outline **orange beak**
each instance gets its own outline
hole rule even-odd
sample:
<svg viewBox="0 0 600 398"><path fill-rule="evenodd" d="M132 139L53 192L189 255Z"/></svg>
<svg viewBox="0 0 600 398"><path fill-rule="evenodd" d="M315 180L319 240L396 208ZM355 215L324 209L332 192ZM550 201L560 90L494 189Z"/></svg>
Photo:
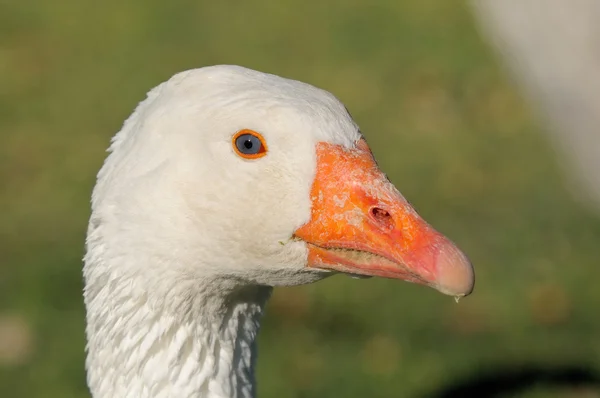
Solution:
<svg viewBox="0 0 600 398"><path fill-rule="evenodd" d="M474 284L474 273L470 261L450 240L435 230L424 221L378 168L366 142L361 139L353 149L322 142L317 144L317 170L311 193L312 207L311 220L296 231L295 236L308 244L308 266L316 268L366 276L377 276L405 280L433 287L443 293L456 296L465 296L472 292Z"/></svg>

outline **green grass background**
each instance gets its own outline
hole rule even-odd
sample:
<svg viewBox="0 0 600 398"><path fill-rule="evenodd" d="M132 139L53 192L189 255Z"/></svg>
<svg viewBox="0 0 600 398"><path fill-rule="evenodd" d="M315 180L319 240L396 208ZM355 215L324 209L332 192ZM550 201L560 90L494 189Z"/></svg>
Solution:
<svg viewBox="0 0 600 398"><path fill-rule="evenodd" d="M91 190L110 138L149 89L178 71L210 64L233 63L305 81L333 92L346 104L361 127L383 169L429 222L456 241L470 256L477 270L476 293L458 303L426 288L389 280L355 280L339 276L314 285L276 290L261 332L258 372L260 397L420 397L481 372L534 366L551 368L573 364L591 369L600 369L599 257L600 221L577 206L566 190L557 161L537 123L478 34L466 7L455 0L367 1L267 1L107 1L99 2L22 0L0 5L0 397L87 397L84 367L84 308L82 302L81 261ZM513 396L528 397L598 396L591 390L537 386Z"/></svg>

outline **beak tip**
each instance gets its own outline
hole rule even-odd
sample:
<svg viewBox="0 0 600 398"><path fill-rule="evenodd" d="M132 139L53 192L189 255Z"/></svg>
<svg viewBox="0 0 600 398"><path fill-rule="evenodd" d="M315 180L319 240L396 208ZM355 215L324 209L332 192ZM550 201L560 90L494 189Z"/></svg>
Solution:
<svg viewBox="0 0 600 398"><path fill-rule="evenodd" d="M467 296L473 291L475 279L472 265L468 258L451 242L447 241L443 245L438 254L436 262L437 273L436 284L436 288L441 292L448 295L459 296Z"/></svg>

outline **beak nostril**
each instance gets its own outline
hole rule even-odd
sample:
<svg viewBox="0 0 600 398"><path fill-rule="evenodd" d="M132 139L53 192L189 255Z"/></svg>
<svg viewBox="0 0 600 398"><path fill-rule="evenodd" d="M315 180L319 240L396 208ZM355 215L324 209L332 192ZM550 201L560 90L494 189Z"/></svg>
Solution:
<svg viewBox="0 0 600 398"><path fill-rule="evenodd" d="M387 229L391 229L394 227L394 223L392 217L388 211L378 207L374 207L370 209L370 214L375 221L380 225Z"/></svg>

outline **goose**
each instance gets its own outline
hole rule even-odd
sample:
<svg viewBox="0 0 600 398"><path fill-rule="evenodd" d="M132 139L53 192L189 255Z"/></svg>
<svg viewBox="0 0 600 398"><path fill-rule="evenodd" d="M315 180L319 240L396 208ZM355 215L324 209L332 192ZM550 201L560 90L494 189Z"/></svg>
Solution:
<svg viewBox="0 0 600 398"><path fill-rule="evenodd" d="M86 367L89 390L94 397L255 398L256 339L264 309L273 287L309 284L334 274L399 279L428 286L458 298L472 292L475 277L470 261L450 240L427 224L380 170L362 134L343 104L328 92L305 83L236 66L220 65L184 71L151 90L114 136L93 190L83 269L86 316Z"/></svg>

